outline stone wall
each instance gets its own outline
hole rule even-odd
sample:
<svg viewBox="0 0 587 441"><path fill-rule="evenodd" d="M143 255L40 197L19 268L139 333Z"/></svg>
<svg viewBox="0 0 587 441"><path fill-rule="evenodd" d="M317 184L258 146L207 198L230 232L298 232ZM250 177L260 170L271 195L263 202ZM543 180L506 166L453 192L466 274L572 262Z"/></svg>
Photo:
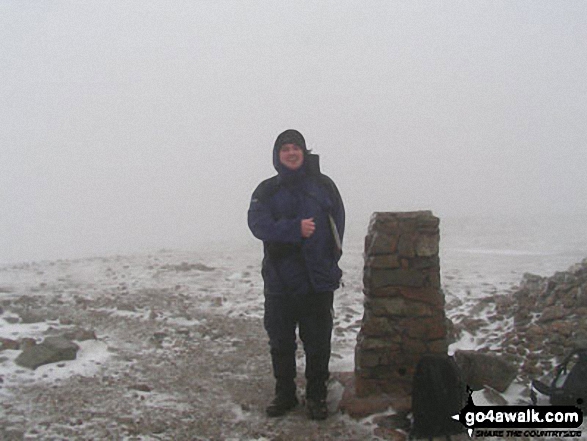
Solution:
<svg viewBox="0 0 587 441"><path fill-rule="evenodd" d="M429 353L447 353L446 324L443 293L440 288L439 247L439 219L427 211L398 213L373 213L365 241L364 292L364 315L355 353L355 387L358 398L376 394L410 394L412 380L416 365L422 355Z"/></svg>

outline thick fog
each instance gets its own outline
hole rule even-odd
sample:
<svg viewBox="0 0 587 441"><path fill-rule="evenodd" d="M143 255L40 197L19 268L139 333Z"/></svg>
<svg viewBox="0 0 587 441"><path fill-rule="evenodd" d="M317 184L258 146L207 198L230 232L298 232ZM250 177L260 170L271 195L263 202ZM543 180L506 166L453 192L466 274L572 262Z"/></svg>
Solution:
<svg viewBox="0 0 587 441"><path fill-rule="evenodd" d="M4 0L0 6L0 262L61 258L175 248L195 249L204 242L252 240L245 221L250 195L258 183L274 174L270 153L277 134L288 128L298 129L321 159L322 170L336 181L346 203L349 231L364 232L371 212L431 209L437 216L562 214L587 217L587 3L583 1L318 1L225 0L129 1L30 1Z"/></svg>

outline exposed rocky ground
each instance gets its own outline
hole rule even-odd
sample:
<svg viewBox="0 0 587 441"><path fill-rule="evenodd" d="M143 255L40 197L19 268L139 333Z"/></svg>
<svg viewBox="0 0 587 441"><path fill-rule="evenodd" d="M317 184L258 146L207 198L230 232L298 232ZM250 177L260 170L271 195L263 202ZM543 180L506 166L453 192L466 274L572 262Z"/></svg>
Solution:
<svg viewBox="0 0 587 441"><path fill-rule="evenodd" d="M249 257L233 261L230 256L207 260L197 255L163 251L155 255L34 263L0 267L0 329L4 329L0 350L0 439L13 440L56 439L212 440L249 439L328 440L405 439L405 419L386 416L356 420L335 410L343 388L335 379L330 384L329 398L332 415L324 422L308 421L302 406L285 418L267 419L263 410L272 396L273 388L265 333L262 326L262 293L258 265ZM479 299L460 299L447 292L447 309L453 323L453 337L474 340L475 349L501 357L518 369L517 382L522 385L549 372L554 364L587 333L586 313L587 259L570 270L547 277L526 275L520 286L510 293L490 295ZM345 279L345 285L337 294L331 370L352 370L352 354L362 312L361 271L363 258L358 252L346 271L357 276ZM41 365L34 370L17 364L17 358L52 335L62 337L78 347L76 360L64 360ZM484 392L490 402L513 404L511 397L493 390ZM528 402L527 391L521 391L514 402ZM303 372L303 357L300 349L298 372ZM303 375L299 375L300 395L303 395Z"/></svg>
<svg viewBox="0 0 587 441"><path fill-rule="evenodd" d="M556 272L553 276L543 277L531 274L524 274L519 287L508 294L502 294L483 298L466 314L453 316L454 330L457 335L465 331L475 335L482 335L478 350L498 354L519 368L520 379L526 380L547 374L572 350L579 347L587 347L587 258L580 263L574 265L566 271Z"/></svg>
<svg viewBox="0 0 587 441"><path fill-rule="evenodd" d="M262 298L257 268L219 267L181 261L184 256L166 254L141 258L118 258L89 261L68 261L5 267L2 271L13 274L14 284L2 286L0 318L5 324L27 329L27 333L2 338L0 364L8 368L0 379L0 439L154 439L177 440L277 439L370 439L374 427L336 412L336 401L342 393L334 380L330 387L332 417L323 422L308 421L302 406L286 418L268 419L263 412L274 392L266 337L261 318ZM93 348L103 348L107 355L80 372L62 375L74 362L64 360L32 369L18 365L18 357L47 340L48 335L72 339L79 348L78 359ZM342 358L337 347L354 332L354 310L340 306L340 312L348 311L337 320L333 359ZM305 382L299 377L301 397ZM300 372L304 371L300 350Z"/></svg>

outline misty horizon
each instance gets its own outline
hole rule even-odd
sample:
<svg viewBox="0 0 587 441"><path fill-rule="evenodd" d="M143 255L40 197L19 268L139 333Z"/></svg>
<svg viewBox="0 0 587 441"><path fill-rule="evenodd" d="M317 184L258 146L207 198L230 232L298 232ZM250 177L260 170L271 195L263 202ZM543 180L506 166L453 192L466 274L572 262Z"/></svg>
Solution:
<svg viewBox="0 0 587 441"><path fill-rule="evenodd" d="M349 234L364 234L371 214L376 211L430 210L442 219L467 216L516 217L561 216L587 220L586 144L587 134L587 27L587 4L581 1L411 2L290 2L281 5L267 0L175 2L169 5L149 1L77 3L58 0L40 3L4 2L0 5L0 95L3 104L0 115L0 262L64 258L165 248L191 248L205 242L253 240L245 221L251 194L259 182L275 174L271 160L274 140L283 129L298 129L321 160L322 171L334 179L345 202Z"/></svg>

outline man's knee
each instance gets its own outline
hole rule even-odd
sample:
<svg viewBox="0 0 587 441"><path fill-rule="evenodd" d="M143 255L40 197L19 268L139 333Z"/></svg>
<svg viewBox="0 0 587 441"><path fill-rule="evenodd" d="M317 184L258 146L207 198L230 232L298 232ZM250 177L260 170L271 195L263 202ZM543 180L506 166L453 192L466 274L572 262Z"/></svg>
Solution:
<svg viewBox="0 0 587 441"><path fill-rule="evenodd" d="M270 340L269 344L270 346L270 353L275 356L284 356L296 353L297 345L295 341L291 342L292 341L286 341L277 339L275 340Z"/></svg>

